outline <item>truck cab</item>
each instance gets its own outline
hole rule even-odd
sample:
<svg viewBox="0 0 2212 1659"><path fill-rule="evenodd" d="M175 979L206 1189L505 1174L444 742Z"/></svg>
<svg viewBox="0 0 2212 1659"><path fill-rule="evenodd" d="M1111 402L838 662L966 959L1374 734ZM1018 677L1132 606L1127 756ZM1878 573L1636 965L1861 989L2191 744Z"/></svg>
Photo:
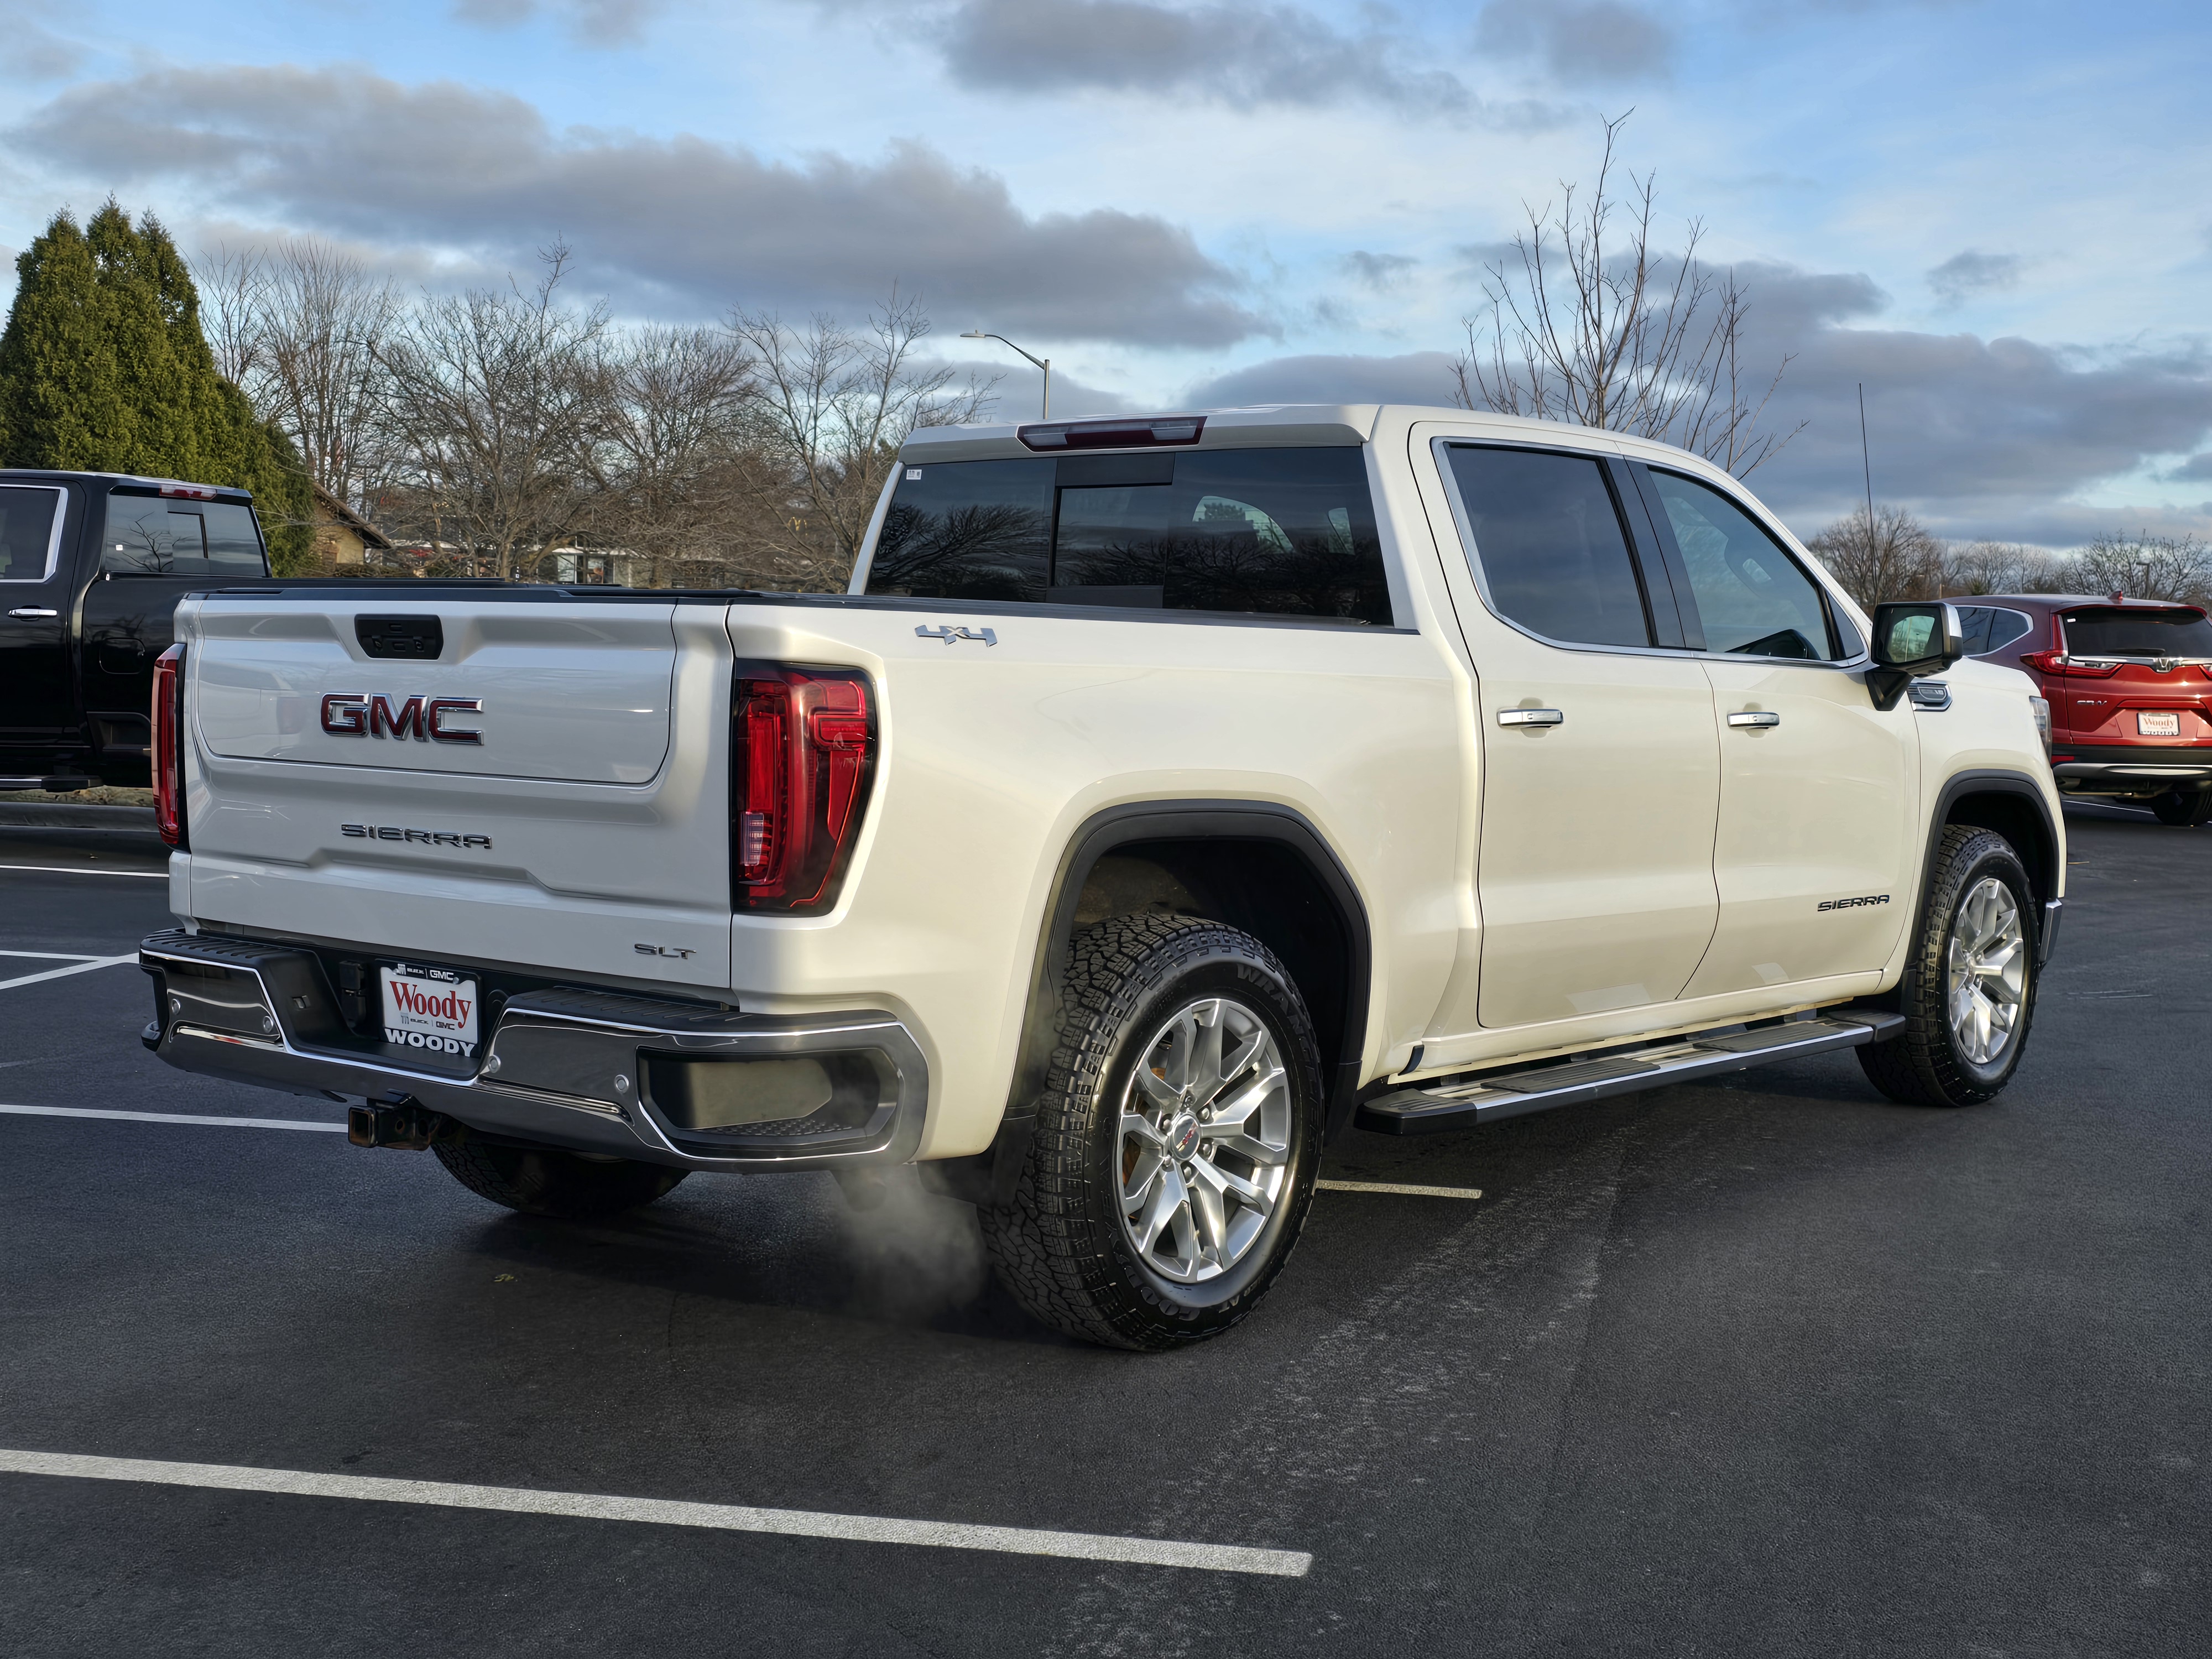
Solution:
<svg viewBox="0 0 2212 1659"><path fill-rule="evenodd" d="M184 593L216 583L228 586L269 576L267 553L248 491L119 474L0 469L0 686L6 693L0 720L0 789L74 789L100 782L143 787L149 781L149 702L154 663L172 642L172 617Z"/></svg>

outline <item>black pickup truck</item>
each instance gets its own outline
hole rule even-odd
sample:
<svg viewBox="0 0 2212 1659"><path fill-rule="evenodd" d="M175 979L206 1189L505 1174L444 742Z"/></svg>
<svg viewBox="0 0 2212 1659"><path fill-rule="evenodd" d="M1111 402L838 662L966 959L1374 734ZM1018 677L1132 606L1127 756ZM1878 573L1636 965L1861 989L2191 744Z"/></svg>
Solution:
<svg viewBox="0 0 2212 1659"><path fill-rule="evenodd" d="M0 469L0 789L72 789L100 783L143 787L149 781L150 690L154 661L170 643L175 605L186 592L269 577L266 548L247 491L125 475Z"/></svg>

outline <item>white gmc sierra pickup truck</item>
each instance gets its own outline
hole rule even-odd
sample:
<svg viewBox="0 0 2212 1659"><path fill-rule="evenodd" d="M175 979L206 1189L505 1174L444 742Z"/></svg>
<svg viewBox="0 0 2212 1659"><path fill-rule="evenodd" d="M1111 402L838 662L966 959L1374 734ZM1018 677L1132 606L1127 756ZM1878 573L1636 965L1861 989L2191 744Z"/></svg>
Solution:
<svg viewBox="0 0 2212 1659"><path fill-rule="evenodd" d="M975 1205L999 1271L1042 1320L1100 1343L1164 1348L1225 1329L1264 1294L1301 1231L1324 1139L1342 1127L1421 1134L1845 1046L1893 1100L1952 1106L1987 1099L2018 1065L2060 911L2066 856L2039 702L2022 674L1966 660L1949 606L1898 605L1867 618L1741 485L1681 451L1602 432L1419 407L1325 406L918 431L905 447L847 594L798 595L340 581L187 598L155 690L158 797L178 927L144 942L157 1007L143 1040L181 1068L348 1101L356 1144L429 1150L477 1194L520 1211L581 1218L650 1202L691 1172L834 1170L857 1198L893 1164Z"/></svg>

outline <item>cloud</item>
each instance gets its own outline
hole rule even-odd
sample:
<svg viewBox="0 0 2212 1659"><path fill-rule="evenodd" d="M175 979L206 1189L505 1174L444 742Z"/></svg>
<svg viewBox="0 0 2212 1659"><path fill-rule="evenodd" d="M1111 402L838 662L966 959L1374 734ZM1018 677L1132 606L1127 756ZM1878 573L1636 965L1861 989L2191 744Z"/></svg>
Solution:
<svg viewBox="0 0 2212 1659"><path fill-rule="evenodd" d="M999 422L1027 421L1040 418L1041 376L1036 369L1008 352L1004 359L968 358L946 362L960 383L993 384L994 404L984 418ZM1162 407L1155 401L1139 402L1125 395L1079 381L1055 367L1051 385L1051 416L1057 420L1130 413Z"/></svg>
<svg viewBox="0 0 2212 1659"><path fill-rule="evenodd" d="M1376 253L1361 250L1355 250L1343 257L1342 267L1365 287L1377 292L1386 291L1398 285L1419 262L1413 256Z"/></svg>
<svg viewBox="0 0 2212 1659"><path fill-rule="evenodd" d="M43 20L54 15L58 8L45 0L0 0L0 70L11 77L27 80L52 80L75 73L86 58L85 49L77 42L54 33Z"/></svg>
<svg viewBox="0 0 2212 1659"><path fill-rule="evenodd" d="M16 146L106 186L173 179L229 207L258 210L286 226L383 243L428 245L522 266L534 247L562 235L576 249L581 275L630 304L699 313L732 304L859 309L897 280L946 324L974 322L1052 340L1093 339L1155 346L1220 346L1270 329L1239 297L1243 278L1203 253L1188 231L1154 216L1111 210L1027 215L995 174L960 169L921 144L897 145L874 164L819 154L799 167L766 161L744 149L688 136L662 141L577 128L557 133L522 99L444 82L405 86L362 69L232 66L153 70L122 82L77 85L40 108L13 135Z"/></svg>
<svg viewBox="0 0 2212 1659"><path fill-rule="evenodd" d="M939 21L933 32L952 77L968 88L1032 94L1086 88L1207 100L1238 106L1273 105L1320 106L1364 102L1427 115L1523 119L1528 111L1488 111L1457 76L1445 70L1408 64L1414 52L1373 21L1359 32L1343 33L1314 13L1295 5L1210 4L1181 8L1136 0L964 0Z"/></svg>
<svg viewBox="0 0 2212 1659"><path fill-rule="evenodd" d="M573 38L586 45L605 47L633 44L642 39L645 24L661 9L659 0L454 0L453 13L459 21L489 28L515 27L528 23L542 14L562 20Z"/></svg>
<svg viewBox="0 0 2212 1659"><path fill-rule="evenodd" d="M1422 351L1391 356L1307 355L1277 358L1195 384L1179 399L1182 406L1195 409L1235 407L1287 403L1373 402L1440 405L1449 404L1455 387L1450 356L1440 351Z"/></svg>
<svg viewBox="0 0 2212 1659"><path fill-rule="evenodd" d="M2212 453L2196 453L2212 433L2212 352L2200 347L2094 352L2025 340L1869 327L1889 301L1866 276L1747 264L1735 268L1750 298L1741 356L1756 395L1777 363L1790 358L1764 420L1783 432L1806 422L1791 443L1753 475L1752 487L1793 526L1808 533L1849 511L1863 489L1857 396L1863 384L1875 491L1880 500L1906 504L1942 535L2070 544L2112 526L2113 511L2082 504L2082 498L2173 454L2191 455L2166 482L2212 480ZM1448 404L1454 386L1448 355L1431 351L1391 356L1285 356L1192 386L1184 400L1194 408L1309 400ZM2212 510L2153 507L2126 510L2168 528L2212 530Z"/></svg>
<svg viewBox="0 0 2212 1659"><path fill-rule="evenodd" d="M1493 0L1482 9L1474 36L1478 48L1501 57L1536 60L1559 82L1577 83L1664 79L1671 70L1675 37L1667 25L1650 12L1620 0Z"/></svg>
<svg viewBox="0 0 2212 1659"><path fill-rule="evenodd" d="M2014 288L2027 263L2021 255L1990 254L1970 250L1960 252L1926 272L1926 280L1945 307L1953 309L1979 294Z"/></svg>

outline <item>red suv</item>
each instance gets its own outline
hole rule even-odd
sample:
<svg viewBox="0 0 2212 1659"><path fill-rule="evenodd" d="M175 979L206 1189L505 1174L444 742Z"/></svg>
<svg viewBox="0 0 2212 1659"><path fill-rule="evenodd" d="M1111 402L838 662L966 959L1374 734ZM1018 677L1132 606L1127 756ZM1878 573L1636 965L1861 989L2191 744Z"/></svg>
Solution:
<svg viewBox="0 0 2212 1659"><path fill-rule="evenodd" d="M2212 618L2199 606L2164 602L2059 595L1993 595L1957 604L1970 656L2025 669L2037 678L2051 712L2051 761L2058 787L2069 795L2112 797L2143 802L2165 823L2181 826L2212 822Z"/></svg>

